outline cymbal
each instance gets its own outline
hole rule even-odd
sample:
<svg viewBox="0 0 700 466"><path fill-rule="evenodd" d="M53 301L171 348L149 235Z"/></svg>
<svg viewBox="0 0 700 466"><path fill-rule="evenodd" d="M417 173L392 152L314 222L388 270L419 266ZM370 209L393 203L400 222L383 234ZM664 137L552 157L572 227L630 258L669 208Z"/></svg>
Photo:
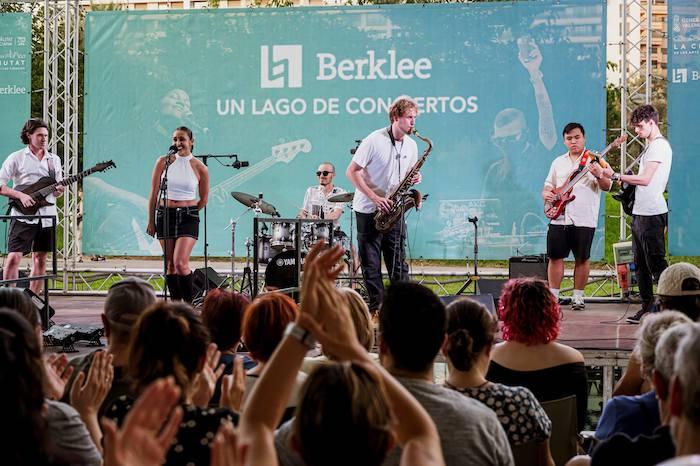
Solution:
<svg viewBox="0 0 700 466"><path fill-rule="evenodd" d="M328 197L328 202L349 202L353 200L354 196L354 192L348 192L344 193L338 194L329 198Z"/></svg>
<svg viewBox="0 0 700 466"><path fill-rule="evenodd" d="M250 208L254 208L258 207L262 213L269 215L275 216L279 216L279 215L274 206L266 201L261 199L257 196L254 196L246 193L240 192L231 192L232 197L245 206Z"/></svg>

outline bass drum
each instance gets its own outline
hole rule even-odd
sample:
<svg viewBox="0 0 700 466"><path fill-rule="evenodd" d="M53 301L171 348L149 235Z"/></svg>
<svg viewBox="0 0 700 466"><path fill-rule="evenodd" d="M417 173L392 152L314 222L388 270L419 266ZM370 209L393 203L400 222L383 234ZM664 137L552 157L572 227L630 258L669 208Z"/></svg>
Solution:
<svg viewBox="0 0 700 466"><path fill-rule="evenodd" d="M265 270L265 285L268 290L296 287L299 283L295 280L296 268L296 250L287 250L276 255L271 259ZM301 253L302 270L306 253Z"/></svg>

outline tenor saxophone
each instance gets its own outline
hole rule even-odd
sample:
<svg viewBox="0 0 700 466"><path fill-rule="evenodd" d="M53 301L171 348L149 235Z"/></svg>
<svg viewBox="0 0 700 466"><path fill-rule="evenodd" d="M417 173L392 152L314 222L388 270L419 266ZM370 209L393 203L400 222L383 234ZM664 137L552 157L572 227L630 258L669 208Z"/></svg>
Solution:
<svg viewBox="0 0 700 466"><path fill-rule="evenodd" d="M374 217L375 228L382 233L389 231L404 213L414 207L420 209L422 198L421 193L415 189L410 189L412 179L420 170L432 149L432 142L427 138L421 136L414 127L412 133L428 145L425 151L416 163L407 173L401 182L387 198L392 202L392 207L387 211L378 211Z"/></svg>

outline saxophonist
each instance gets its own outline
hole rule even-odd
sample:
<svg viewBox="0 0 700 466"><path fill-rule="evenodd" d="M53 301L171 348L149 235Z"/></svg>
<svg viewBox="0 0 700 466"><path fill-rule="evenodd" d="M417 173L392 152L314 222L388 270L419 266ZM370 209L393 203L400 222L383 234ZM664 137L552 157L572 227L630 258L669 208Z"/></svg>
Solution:
<svg viewBox="0 0 700 466"><path fill-rule="evenodd" d="M392 208L394 201L388 197L401 183L417 161L417 143L408 136L413 131L418 113L417 104L410 98L403 96L396 99L389 110L390 125L376 130L363 139L346 171L346 175L356 189L353 206L357 221L357 238L363 278L369 297L369 308L373 315L378 311L383 297L383 284L380 255L384 255L384 262L391 281L408 280L408 266L405 260L405 250L406 226L402 215L396 223L387 231L381 232L375 227L374 218L377 211L386 212ZM415 173L411 180L412 185L421 182L421 173Z"/></svg>

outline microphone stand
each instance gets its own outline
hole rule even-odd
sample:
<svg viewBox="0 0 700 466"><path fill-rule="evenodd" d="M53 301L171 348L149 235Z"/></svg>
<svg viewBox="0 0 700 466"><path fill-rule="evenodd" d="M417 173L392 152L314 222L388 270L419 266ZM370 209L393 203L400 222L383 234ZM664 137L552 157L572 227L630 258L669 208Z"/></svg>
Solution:
<svg viewBox="0 0 700 466"><path fill-rule="evenodd" d="M168 174L169 166L172 164L171 159L171 155L177 157L177 153L173 154L169 153L165 160L165 164L159 191L160 199L156 204L156 215L161 200L164 206L163 229L164 238L163 243L163 275L164 279L163 294L164 301L168 301L168 295L169 291L167 283L168 259L168 250L169 218L168 195L167 196Z"/></svg>
<svg viewBox="0 0 700 466"><path fill-rule="evenodd" d="M220 155L205 154L201 155L195 155L194 157L202 160L203 164L208 167L208 159L212 158L217 159L221 159L225 158L230 159L236 159L232 164L224 164L225 166L229 166L238 169L248 166L248 162L242 162L238 160L238 155L236 154ZM204 206L204 262L205 273L203 298L207 295L209 290L209 281L207 277L208 261L208 248L207 225L207 203Z"/></svg>
<svg viewBox="0 0 700 466"><path fill-rule="evenodd" d="M474 281L479 280L478 271L478 227L477 223L479 217L475 216L473 217L468 217L468 221L474 225L474 274L472 277L468 277L468 279L456 293L457 296L465 292L467 287ZM475 283L474 294L477 294L476 285ZM467 260L467 269L468 267L468 258Z"/></svg>

